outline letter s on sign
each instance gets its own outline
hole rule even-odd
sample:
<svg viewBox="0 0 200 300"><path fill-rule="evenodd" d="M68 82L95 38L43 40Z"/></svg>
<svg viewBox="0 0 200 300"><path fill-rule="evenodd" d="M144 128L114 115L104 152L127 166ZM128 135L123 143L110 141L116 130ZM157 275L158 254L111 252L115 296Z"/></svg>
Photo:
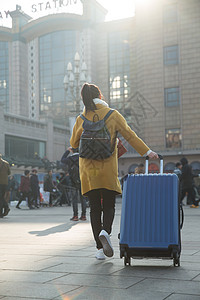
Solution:
<svg viewBox="0 0 200 300"><path fill-rule="evenodd" d="M33 4L32 7L32 12L37 12L36 4Z"/></svg>

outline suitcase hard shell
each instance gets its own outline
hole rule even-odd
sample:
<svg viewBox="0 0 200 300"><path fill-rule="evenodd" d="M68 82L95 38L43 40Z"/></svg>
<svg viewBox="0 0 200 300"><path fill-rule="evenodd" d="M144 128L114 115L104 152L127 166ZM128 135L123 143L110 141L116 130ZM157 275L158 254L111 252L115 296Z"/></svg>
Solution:
<svg viewBox="0 0 200 300"><path fill-rule="evenodd" d="M164 258L172 258L174 261L174 266L180 265L181 242L180 239L180 213L178 195L179 184L178 177L174 174L140 174L136 175L128 175L125 180L123 185L122 206L120 232L120 258L124 257L124 263L130 265L130 257L141 258L151 257Z"/></svg>

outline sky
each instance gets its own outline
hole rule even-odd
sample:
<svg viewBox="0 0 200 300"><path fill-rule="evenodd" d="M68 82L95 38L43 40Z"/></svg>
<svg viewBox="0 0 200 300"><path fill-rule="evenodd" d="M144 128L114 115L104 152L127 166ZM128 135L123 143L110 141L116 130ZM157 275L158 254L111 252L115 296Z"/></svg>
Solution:
<svg viewBox="0 0 200 300"><path fill-rule="evenodd" d="M16 4L20 5L22 10L33 18L35 19L43 16L49 14L47 13L65 12L82 14L82 8L80 0L7 0L8 1L0 1L0 26L11 27L11 19L8 13L6 12L10 11L15 10ZM130 17L134 15L134 0L96 0L109 11L106 17L106 21L108 21ZM59 4L60 1L64 4L61 8Z"/></svg>

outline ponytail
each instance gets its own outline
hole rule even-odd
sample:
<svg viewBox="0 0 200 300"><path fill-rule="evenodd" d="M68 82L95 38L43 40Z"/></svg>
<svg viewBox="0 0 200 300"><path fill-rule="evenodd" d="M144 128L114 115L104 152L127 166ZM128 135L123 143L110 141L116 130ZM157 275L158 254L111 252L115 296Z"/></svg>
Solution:
<svg viewBox="0 0 200 300"><path fill-rule="evenodd" d="M93 99L97 98L101 98L101 92L99 88L96 85L85 83L82 88L81 90L81 94L84 105L85 105L86 113L89 111L93 111L96 110L96 106L93 100Z"/></svg>

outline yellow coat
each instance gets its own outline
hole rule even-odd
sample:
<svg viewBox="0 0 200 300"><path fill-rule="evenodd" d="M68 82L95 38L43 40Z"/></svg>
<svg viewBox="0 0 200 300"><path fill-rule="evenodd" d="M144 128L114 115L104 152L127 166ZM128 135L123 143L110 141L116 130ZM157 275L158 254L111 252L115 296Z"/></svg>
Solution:
<svg viewBox="0 0 200 300"><path fill-rule="evenodd" d="M83 158L79 158L79 168L81 183L82 194L86 194L91 190L103 188L114 191L118 194L121 194L121 188L120 183L118 177L118 164L117 149L117 145L115 145L115 149L113 154L108 158L104 160L100 161L92 160ZM114 140L116 131L120 133L138 153L142 156L150 149L131 129L128 125L124 117L116 110L109 116L106 122L106 125L110 133L112 141ZM82 126L83 120L78 116L75 123L70 141L71 146L74 148L78 148L81 135L83 130ZM89 111L86 116L85 109L83 114L88 120L92 121L95 113L99 115L99 119L103 119L107 113L111 109L101 104L96 104L97 110L93 111L95 112Z"/></svg>

